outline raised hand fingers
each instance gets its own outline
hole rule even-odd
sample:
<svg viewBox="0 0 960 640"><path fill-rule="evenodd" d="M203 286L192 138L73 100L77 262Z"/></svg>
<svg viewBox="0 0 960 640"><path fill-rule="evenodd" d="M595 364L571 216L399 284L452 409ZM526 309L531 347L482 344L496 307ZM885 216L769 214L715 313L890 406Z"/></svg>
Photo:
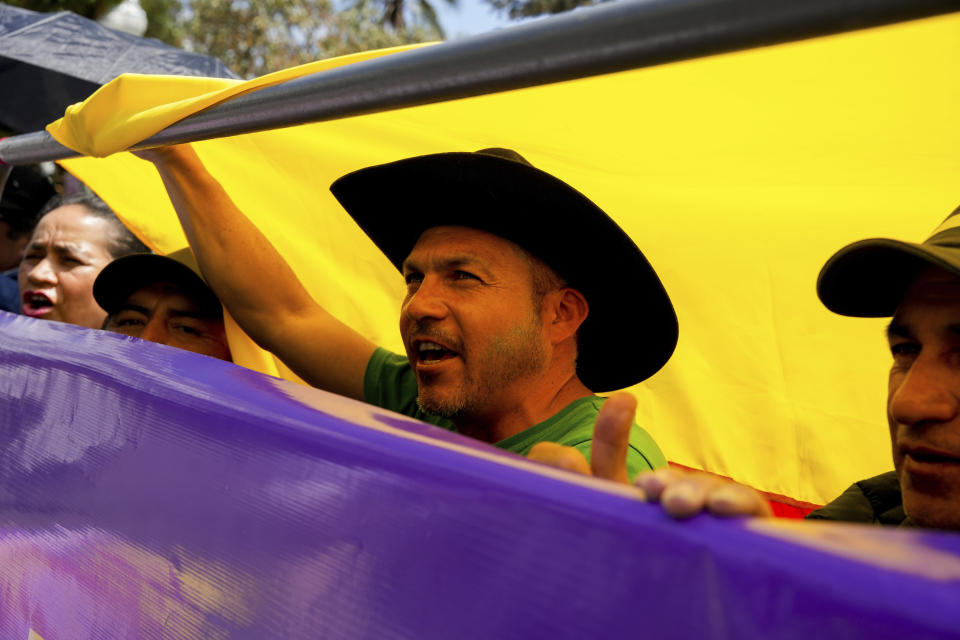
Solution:
<svg viewBox="0 0 960 640"><path fill-rule="evenodd" d="M593 474L598 477L626 484L629 480L626 467L626 461L630 432L636 412L636 399L628 393L619 393L611 396L606 400L600 410L596 420L591 448L591 467Z"/></svg>

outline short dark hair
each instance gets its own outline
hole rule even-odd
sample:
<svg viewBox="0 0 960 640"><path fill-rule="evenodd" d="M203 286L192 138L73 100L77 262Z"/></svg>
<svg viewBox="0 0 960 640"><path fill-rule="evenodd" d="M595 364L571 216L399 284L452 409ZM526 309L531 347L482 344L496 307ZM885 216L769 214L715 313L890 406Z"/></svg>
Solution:
<svg viewBox="0 0 960 640"><path fill-rule="evenodd" d="M46 203L38 217L38 221L53 210L69 205L83 205L91 215L109 221L114 231L107 245L107 249L113 259L133 253L149 253L150 249L142 242L126 227L109 206L101 198L91 193L82 193L68 196L55 196Z"/></svg>
<svg viewBox="0 0 960 640"><path fill-rule="evenodd" d="M25 166L18 166L11 169L7 182L0 196L0 222L5 222L9 228L8 237L12 240L32 233L40 212L45 205L56 193L49 179L40 172Z"/></svg>

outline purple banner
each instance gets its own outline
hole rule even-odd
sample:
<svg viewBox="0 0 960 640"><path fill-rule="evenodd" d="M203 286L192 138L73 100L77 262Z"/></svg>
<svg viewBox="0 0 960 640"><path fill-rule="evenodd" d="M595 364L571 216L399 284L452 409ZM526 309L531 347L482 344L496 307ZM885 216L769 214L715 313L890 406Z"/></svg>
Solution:
<svg viewBox="0 0 960 640"><path fill-rule="evenodd" d="M565 476L489 447L367 405L262 375L224 362L112 334L5 314L0 316L0 637L6 638L607 638L960 638L960 536L829 524L725 521L702 517L680 524L604 483Z"/></svg>

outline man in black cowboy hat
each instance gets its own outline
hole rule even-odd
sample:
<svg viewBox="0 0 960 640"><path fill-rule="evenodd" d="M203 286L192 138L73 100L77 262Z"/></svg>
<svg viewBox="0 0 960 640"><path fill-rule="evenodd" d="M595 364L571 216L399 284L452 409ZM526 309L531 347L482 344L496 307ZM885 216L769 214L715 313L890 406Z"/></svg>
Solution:
<svg viewBox="0 0 960 640"><path fill-rule="evenodd" d="M132 254L119 258L105 266L94 282L93 293L97 303L108 313L103 329L229 361L231 356L226 337L221 303L201 278L190 248L185 248L165 256L145 253Z"/></svg>
<svg viewBox="0 0 960 640"><path fill-rule="evenodd" d="M667 294L639 249L596 205L565 183L533 167L517 153L501 149L422 156L360 170L338 179L330 189L349 213L405 277L408 289L399 320L406 356L388 353L337 320L315 303L277 253L236 208L189 147L174 147L142 154L157 165L208 281L244 330L310 384L411 415L523 454L541 440L570 445L589 456L601 400L593 394L634 385L658 371L672 354L677 338L677 322ZM633 425L626 454L629 473L665 465L664 457L645 431ZM603 413L633 423L629 397L620 397ZM272 283L269 289L248 286L257 280Z"/></svg>

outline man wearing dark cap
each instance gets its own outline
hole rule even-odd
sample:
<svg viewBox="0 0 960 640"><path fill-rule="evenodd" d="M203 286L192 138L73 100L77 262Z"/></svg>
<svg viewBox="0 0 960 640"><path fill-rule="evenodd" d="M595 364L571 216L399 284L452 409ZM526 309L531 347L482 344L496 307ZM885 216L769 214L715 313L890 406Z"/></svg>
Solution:
<svg viewBox="0 0 960 640"><path fill-rule="evenodd" d="M45 205L55 194L54 188L45 176L27 167L13 167L10 172L0 198L0 273L0 309L16 313L20 312L21 302L17 281L17 268L23 256L24 251L36 224L38 215Z"/></svg>
<svg viewBox="0 0 960 640"><path fill-rule="evenodd" d="M225 333L221 303L201 278L190 248L185 248L166 256L151 254L132 254L114 260L101 271L93 285L93 293L97 302L108 314L103 329L229 361L231 357Z"/></svg>
<svg viewBox="0 0 960 640"><path fill-rule="evenodd" d="M960 530L960 209L955 210L923 243L916 244L889 239L869 239L842 248L825 264L818 281L818 296L827 307L838 314L857 317L892 317L887 334L893 361L889 377L887 412L895 471L856 483L841 496L809 517L813 518L919 526Z"/></svg>
<svg viewBox="0 0 960 640"><path fill-rule="evenodd" d="M895 470L856 483L836 499L807 517L813 519L960 530L960 208L956 210L921 244L888 239L870 239L856 242L838 251L821 270L817 285L818 295L827 308L839 314L856 317L893 317L886 332L893 361L889 376L887 415ZM704 510L720 515L771 516L771 510L762 496L751 488L715 476L665 469L639 475L636 482L650 499L659 500L669 514L684 518Z"/></svg>
<svg viewBox="0 0 960 640"><path fill-rule="evenodd" d="M270 244L239 211L189 147L172 147L145 154L158 168L209 283L246 332L310 384L429 421L524 455L542 440L572 446L589 457L602 400L593 393L625 388L648 378L664 365L677 343L677 321L667 294L639 249L605 213L575 189L531 165L517 153L502 149L422 156L360 170L338 179L330 189L348 212L405 277L407 293L401 308L400 325L406 356L388 353L337 320L316 304ZM633 425L626 453L628 474L665 465L663 455L647 433ZM621 395L603 413L631 424L633 405ZM250 283L271 282L271 287L250 287Z"/></svg>

